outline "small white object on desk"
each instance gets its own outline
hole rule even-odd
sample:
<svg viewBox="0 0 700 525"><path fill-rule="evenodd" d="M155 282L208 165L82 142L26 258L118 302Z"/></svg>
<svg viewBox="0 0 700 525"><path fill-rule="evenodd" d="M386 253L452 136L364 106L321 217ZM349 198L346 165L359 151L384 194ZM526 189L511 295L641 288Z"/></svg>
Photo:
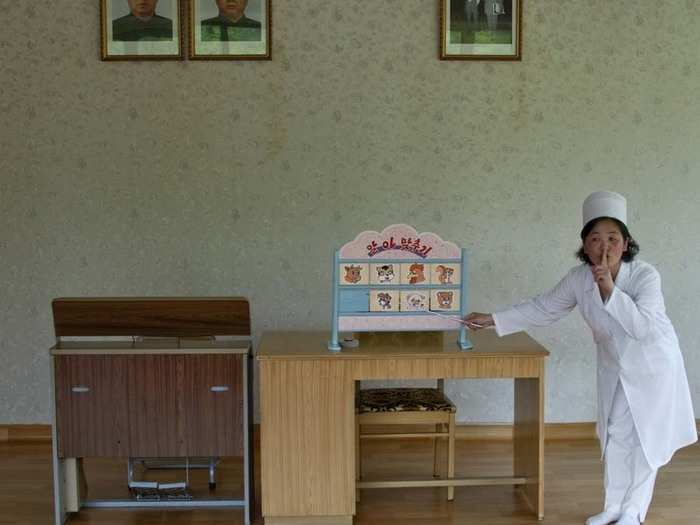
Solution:
<svg viewBox="0 0 700 525"><path fill-rule="evenodd" d="M342 339L340 343L342 347L347 348L355 348L359 347L359 340L354 338L351 336L347 336Z"/></svg>

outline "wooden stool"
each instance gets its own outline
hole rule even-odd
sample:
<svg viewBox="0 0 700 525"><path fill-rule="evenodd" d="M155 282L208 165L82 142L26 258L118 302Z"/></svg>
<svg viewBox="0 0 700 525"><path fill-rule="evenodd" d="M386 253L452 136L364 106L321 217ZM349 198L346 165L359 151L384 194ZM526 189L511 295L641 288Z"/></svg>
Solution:
<svg viewBox="0 0 700 525"><path fill-rule="evenodd" d="M433 477L439 477L438 457L437 450L438 438L446 437L448 441L447 478L454 478L454 448L456 407L444 393L444 380L438 380L438 388L396 388L359 390L359 382L356 399L356 479L359 483L361 476L361 439L404 438L416 438L431 437L433 441ZM435 424L435 432L403 433L362 433L362 427L370 425L422 425L425 424ZM381 482L372 482L372 488L389 488L401 487L402 480ZM454 487L448 486L447 497L448 501L454 500ZM360 500L359 487L356 491L356 501ZM414 480L410 486L416 486Z"/></svg>

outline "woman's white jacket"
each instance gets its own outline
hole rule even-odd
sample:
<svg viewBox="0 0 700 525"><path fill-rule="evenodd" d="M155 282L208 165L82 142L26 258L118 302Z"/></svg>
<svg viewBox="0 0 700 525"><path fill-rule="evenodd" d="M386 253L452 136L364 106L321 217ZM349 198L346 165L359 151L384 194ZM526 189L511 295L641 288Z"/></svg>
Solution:
<svg viewBox="0 0 700 525"><path fill-rule="evenodd" d="M597 285L587 264L575 267L550 291L493 315L498 336L502 336L534 326L546 326L562 318L578 305L582 315L592 331L597 347L598 401L597 430L603 453L607 442L607 423L617 382L621 380L644 453L650 466L656 468L668 463L676 450L697 441L695 418L684 363L675 331L666 314L659 273L651 264L636 260L628 263L622 262L615 283L614 289L607 301L603 302Z"/></svg>

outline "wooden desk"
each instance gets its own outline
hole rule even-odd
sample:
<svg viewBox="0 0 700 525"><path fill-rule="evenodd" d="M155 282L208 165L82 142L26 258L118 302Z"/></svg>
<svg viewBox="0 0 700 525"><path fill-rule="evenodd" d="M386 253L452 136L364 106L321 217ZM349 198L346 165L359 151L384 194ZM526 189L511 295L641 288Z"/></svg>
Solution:
<svg viewBox="0 0 700 525"><path fill-rule="evenodd" d="M393 337L369 335L357 349L330 352L326 348L329 332L268 332L263 334L257 353L260 366L262 511L266 525L299 524L350 525L355 511L355 411L354 406L355 382L368 379L493 378L514 378L514 465L512 477L459 478L434 480L436 486L454 486L504 484L517 485L539 519L543 519L544 385L544 359L549 352L523 332L499 339L492 330L471 333L474 349L463 351L456 345L455 333L447 333L442 343L417 333Z"/></svg>

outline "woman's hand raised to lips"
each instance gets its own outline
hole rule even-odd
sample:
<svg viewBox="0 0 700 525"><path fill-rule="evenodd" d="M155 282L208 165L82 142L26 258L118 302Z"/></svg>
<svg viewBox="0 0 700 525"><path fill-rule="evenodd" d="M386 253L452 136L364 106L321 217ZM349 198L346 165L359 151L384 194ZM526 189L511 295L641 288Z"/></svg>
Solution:
<svg viewBox="0 0 700 525"><path fill-rule="evenodd" d="M464 321L467 327L473 330L477 330L488 327L494 326L493 315L486 313L473 312L464 317Z"/></svg>
<svg viewBox="0 0 700 525"><path fill-rule="evenodd" d="M591 269L595 281L598 285L603 301L607 300L613 290L614 286L611 270L608 264L608 247L605 245L602 252L600 263L591 267Z"/></svg>

